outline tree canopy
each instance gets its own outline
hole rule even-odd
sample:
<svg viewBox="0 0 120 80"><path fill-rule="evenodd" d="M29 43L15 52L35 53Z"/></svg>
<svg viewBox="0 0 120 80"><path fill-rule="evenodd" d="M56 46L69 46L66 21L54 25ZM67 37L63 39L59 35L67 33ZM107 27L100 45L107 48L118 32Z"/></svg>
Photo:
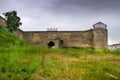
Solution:
<svg viewBox="0 0 120 80"><path fill-rule="evenodd" d="M17 16L17 11L10 11L2 14L5 16L7 26L5 27L11 32L15 31L18 27L21 27L19 26L23 24L19 21L21 20L19 16Z"/></svg>

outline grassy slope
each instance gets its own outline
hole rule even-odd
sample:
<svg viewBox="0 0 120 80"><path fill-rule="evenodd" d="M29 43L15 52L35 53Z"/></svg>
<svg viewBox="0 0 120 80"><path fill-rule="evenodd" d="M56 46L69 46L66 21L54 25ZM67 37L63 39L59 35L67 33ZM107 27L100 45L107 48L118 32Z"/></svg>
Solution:
<svg viewBox="0 0 120 80"><path fill-rule="evenodd" d="M119 77L120 71L120 60L119 49L113 53L117 53L117 55L115 54L107 54L110 52L106 50L95 51L91 49L51 49L43 48L39 46L26 46L28 45L20 46L12 46L11 48L11 45L18 45L23 43L23 42L4 29L0 27L0 46L3 46L1 47L0 48L0 80L120 80L120 75Z"/></svg>
<svg viewBox="0 0 120 80"><path fill-rule="evenodd" d="M21 40L15 36L11 33L9 32L1 26L0 27L0 48L1 46L4 47L4 46L7 47L13 45L20 45L21 43L21 45L25 42Z"/></svg>

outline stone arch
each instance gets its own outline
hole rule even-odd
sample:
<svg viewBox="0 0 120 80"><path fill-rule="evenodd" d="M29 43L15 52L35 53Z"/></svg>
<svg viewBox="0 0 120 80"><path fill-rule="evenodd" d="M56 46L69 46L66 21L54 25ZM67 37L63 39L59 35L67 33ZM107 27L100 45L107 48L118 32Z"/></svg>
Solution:
<svg viewBox="0 0 120 80"><path fill-rule="evenodd" d="M51 40L48 44L49 49L50 48L54 48L55 47L55 43L52 41Z"/></svg>

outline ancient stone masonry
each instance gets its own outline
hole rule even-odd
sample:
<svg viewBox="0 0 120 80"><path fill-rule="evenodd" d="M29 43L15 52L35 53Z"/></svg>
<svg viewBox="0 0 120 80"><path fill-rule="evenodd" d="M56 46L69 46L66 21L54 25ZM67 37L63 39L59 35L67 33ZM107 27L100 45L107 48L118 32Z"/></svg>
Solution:
<svg viewBox="0 0 120 80"><path fill-rule="evenodd" d="M6 26L6 23L4 18L0 16L0 25L5 26Z"/></svg>
<svg viewBox="0 0 120 80"><path fill-rule="evenodd" d="M50 31L27 31L25 32L21 31L17 31L17 36L19 36L21 38L25 39L27 43L36 45L40 45L45 47L49 47L53 48L52 47L56 48L69 47L83 48L87 48L102 49L106 49L108 44L108 37L107 32L106 25L101 22L99 22L93 25L94 28L89 30L83 31L55 31L57 30L53 31L54 30Z"/></svg>
<svg viewBox="0 0 120 80"><path fill-rule="evenodd" d="M108 46L108 37L107 28L106 30L107 25L101 22L99 22L93 25L93 29L88 30L84 31L59 31L55 28L54 27L51 31L51 28L46 31L23 31L19 29L16 30L18 31L13 32L14 34L20 38L25 40L28 44L36 45L40 45L44 47L57 48L69 47L82 48L87 48L102 49L106 49Z"/></svg>

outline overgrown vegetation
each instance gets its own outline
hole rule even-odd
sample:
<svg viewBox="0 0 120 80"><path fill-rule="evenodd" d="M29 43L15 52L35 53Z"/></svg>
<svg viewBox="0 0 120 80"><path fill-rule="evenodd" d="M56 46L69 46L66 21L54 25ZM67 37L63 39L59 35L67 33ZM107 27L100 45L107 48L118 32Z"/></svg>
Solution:
<svg viewBox="0 0 120 80"><path fill-rule="evenodd" d="M120 71L120 49L117 49L113 51L107 50L102 50L84 49L76 49L72 48L66 49L68 48L58 49L54 49L44 48L40 46L36 46L26 45L25 42L19 39L10 33L6 30L1 27L0 28L0 80L120 80L120 75L119 77Z"/></svg>
<svg viewBox="0 0 120 80"><path fill-rule="evenodd" d="M40 64L41 59L40 61L41 57L41 52L37 50L39 49L34 47L32 47L32 49L31 51L31 47L21 46L22 47L18 46L12 46L14 47L4 48L0 49L0 80L27 80L32 76L30 75L36 72L36 71L39 67L41 63Z"/></svg>
<svg viewBox="0 0 120 80"><path fill-rule="evenodd" d="M4 28L0 25L0 47L7 47L13 45L22 45L26 43L22 40L21 40L15 36L6 29Z"/></svg>

